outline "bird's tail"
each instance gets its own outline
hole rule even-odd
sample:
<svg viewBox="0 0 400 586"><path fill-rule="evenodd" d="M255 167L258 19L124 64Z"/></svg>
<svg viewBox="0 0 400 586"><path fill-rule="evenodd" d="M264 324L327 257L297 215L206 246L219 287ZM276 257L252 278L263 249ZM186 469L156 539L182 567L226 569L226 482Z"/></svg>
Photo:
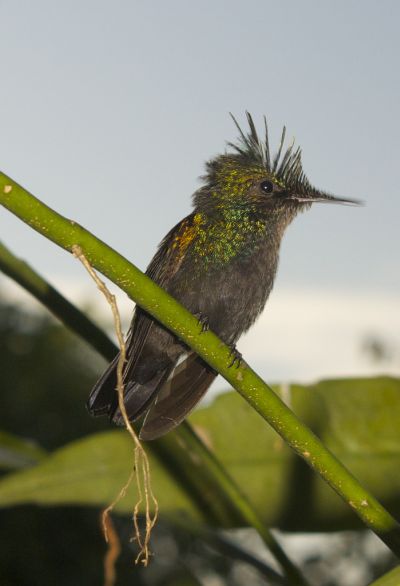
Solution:
<svg viewBox="0 0 400 586"><path fill-rule="evenodd" d="M96 383L89 396L87 403L87 407L90 414L94 416L108 415L112 421L118 425L124 424L122 415L118 405L117 380L117 366L119 357L119 353L113 360ZM124 385L124 403L127 414L130 421L134 421L143 414L174 368L174 364L168 365L168 367L156 372L149 380L144 383L139 383L133 380L128 380Z"/></svg>
<svg viewBox="0 0 400 586"><path fill-rule="evenodd" d="M156 439L179 425L192 410L204 395L218 374L196 354L192 353L176 367L171 376L162 387L147 412L144 421L139 437L144 440Z"/></svg>
<svg viewBox="0 0 400 586"><path fill-rule="evenodd" d="M143 425L140 434L140 439L147 440L154 439L163 435L179 425L201 399L217 375L203 360L194 353L190 353L178 366L173 364L155 373L153 377L145 383L141 383L131 380L125 384L124 393L124 403L129 420L134 421L146 412ZM116 391L117 381L116 369L119 355L117 355L97 382L92 390L87 403L88 411L95 416L108 414L117 425L123 425L123 418L118 405L118 396Z"/></svg>

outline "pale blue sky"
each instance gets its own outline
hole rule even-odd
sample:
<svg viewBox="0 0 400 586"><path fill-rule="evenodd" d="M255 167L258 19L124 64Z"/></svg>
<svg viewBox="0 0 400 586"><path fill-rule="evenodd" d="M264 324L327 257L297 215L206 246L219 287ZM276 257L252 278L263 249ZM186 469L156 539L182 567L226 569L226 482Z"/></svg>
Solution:
<svg viewBox="0 0 400 586"><path fill-rule="evenodd" d="M279 280L282 284L369 288L400 291L400 273L398 269L400 197L398 184L400 121L400 44L398 30L400 7L397 1L252 1L154 2L124 1L0 0L0 57L2 76L0 99L0 168L55 208L85 225L144 268L165 231L190 210L190 199L206 159L224 148L225 142L237 135L227 112L232 110L242 121L245 108L251 111L259 122L265 112L275 140L284 123L303 148L305 169L314 184L338 194L364 199L368 205L363 209L320 206L299 218L288 231L282 253ZM0 215L1 239L47 274L77 272L74 261L2 211Z"/></svg>
<svg viewBox="0 0 400 586"><path fill-rule="evenodd" d="M261 124L263 113L268 116L274 146L284 123L303 149L304 168L314 184L335 194L366 200L366 207L317 206L296 220L285 237L275 292L318 291L318 296L345 291L396 296L400 289L399 253L400 65L400 2L387 0L305 1L186 1L150 2L130 0L0 0L0 63L2 74L0 98L0 168L57 210L84 225L144 269L163 235L190 210L190 196L197 187L205 159L225 149L225 142L237 136L227 112L232 111L242 122L247 108ZM29 229L0 208L1 240L51 279L87 279L74 259Z"/></svg>

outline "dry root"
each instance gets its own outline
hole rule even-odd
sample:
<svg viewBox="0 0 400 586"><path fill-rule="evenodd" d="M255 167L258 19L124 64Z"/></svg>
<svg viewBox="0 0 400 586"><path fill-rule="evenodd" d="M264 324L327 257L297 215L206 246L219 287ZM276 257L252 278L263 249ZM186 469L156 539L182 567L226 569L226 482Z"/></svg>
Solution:
<svg viewBox="0 0 400 586"><path fill-rule="evenodd" d="M105 586L113 586L115 582L115 563L120 551L119 539L111 521L110 514L115 506L125 495L131 483L135 477L138 493L138 499L133 511L134 538L137 542L140 549L134 563L142 562L145 567L148 563L150 555L149 544L152 529L155 524L158 514L158 504L152 490L150 467L147 455L139 439L128 418L123 398L124 394L123 369L126 359L126 347L121 327L121 322L115 296L111 294L104 282L100 280L79 246L74 246L72 250L75 257L79 259L95 282L98 288L104 295L112 310L115 328L120 349L119 359L117 365L117 381L118 403L125 425L135 444L133 469L126 483L121 489L114 501L103 511L102 518L103 532L109 547L105 559ZM139 515L143 503L145 515L145 531L141 531L139 525ZM154 510L152 515L150 511L151 505Z"/></svg>

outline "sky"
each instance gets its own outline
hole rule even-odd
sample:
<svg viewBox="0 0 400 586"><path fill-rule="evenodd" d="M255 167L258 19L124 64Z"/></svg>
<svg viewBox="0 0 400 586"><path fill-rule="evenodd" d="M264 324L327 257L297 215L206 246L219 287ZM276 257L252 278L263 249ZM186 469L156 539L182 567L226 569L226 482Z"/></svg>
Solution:
<svg viewBox="0 0 400 586"><path fill-rule="evenodd" d="M335 194L364 200L365 207L318 206L297 218L284 237L277 281L267 309L253 331L237 346L267 380L309 380L329 376L365 375L380 371L400 373L399 253L400 249L398 172L400 156L400 76L399 3L394 0L280 1L189 1L87 0L0 0L0 63L2 74L0 98L0 169L59 212L85 226L144 270L164 234L191 209L191 194L198 188L205 161L223 150L238 135L228 113L232 112L244 125L244 110L250 110L260 127L264 113L269 119L271 146L277 143L283 124L302 148L304 169L314 185ZM0 239L74 301L103 307L93 286L74 259L22 224L5 210L0 208ZM361 352L362 340L369 336L379 336L394 352L388 363L374 364ZM0 279L0 294L27 301L4 277ZM127 320L132 308L122 293L119 298Z"/></svg>

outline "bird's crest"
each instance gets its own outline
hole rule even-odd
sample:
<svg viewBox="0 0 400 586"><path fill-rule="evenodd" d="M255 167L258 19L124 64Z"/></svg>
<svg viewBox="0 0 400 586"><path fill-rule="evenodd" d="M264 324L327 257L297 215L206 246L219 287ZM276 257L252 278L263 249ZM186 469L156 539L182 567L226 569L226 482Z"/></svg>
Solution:
<svg viewBox="0 0 400 586"><path fill-rule="evenodd" d="M262 139L258 134L253 119L249 112L245 112L248 120L249 130L246 134L242 129L234 116L230 114L239 132L239 138L237 143L228 142L228 144L243 161L244 164L255 164L264 167L268 173L276 179L278 183L295 187L298 193L310 190L311 186L302 168L301 151L300 147L294 148L294 139L283 154L286 132L286 127L283 127L280 143L276 154L272 159L270 151L267 119L264 115L264 136Z"/></svg>

